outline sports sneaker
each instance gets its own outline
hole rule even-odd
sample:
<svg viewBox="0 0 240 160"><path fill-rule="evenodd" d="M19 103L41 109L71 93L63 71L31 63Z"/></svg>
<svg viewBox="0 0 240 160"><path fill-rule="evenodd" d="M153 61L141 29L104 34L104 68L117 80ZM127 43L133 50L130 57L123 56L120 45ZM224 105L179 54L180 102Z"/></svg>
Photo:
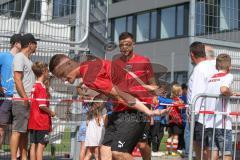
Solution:
<svg viewBox="0 0 240 160"><path fill-rule="evenodd" d="M175 152L173 152L172 151L171 156L179 156L179 154Z"/></svg>
<svg viewBox="0 0 240 160"><path fill-rule="evenodd" d="M152 150L151 155L151 156L156 157L159 155L157 153L159 152L153 152Z"/></svg>

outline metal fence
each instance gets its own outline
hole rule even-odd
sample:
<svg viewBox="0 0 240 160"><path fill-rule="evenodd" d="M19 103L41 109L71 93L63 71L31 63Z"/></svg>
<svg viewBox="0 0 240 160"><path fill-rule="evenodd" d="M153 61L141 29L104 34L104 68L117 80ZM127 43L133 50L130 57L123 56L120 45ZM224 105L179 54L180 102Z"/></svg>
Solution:
<svg viewBox="0 0 240 160"><path fill-rule="evenodd" d="M89 45L89 42L94 38L95 45L100 44L104 44L107 31L107 0L4 0L0 2L0 51L8 51L10 47L9 41L11 36L15 33L32 33L35 37L39 39L37 51L31 58L33 62L38 61L43 61L48 63L53 55L60 53L68 55L77 60L80 60L83 53L88 52L91 47L97 53L103 53L103 49L97 52L94 49L97 47ZM53 131L50 136L51 140L44 153L44 159L61 159L70 157L77 160L79 151L79 144L77 143L76 136L81 120L82 115L80 114L76 115L73 110L69 102L57 102L56 99L72 99L76 94L75 86L66 85L61 81L54 78L51 82L52 91L51 89L52 100L49 107L56 111L58 119L53 119ZM0 154L0 159L10 159L9 138L11 135L11 126L7 127L5 135L3 148L4 152Z"/></svg>
<svg viewBox="0 0 240 160"><path fill-rule="evenodd" d="M213 144L218 140L214 139L217 137L215 133L216 133L216 126L218 122L216 120L216 116L217 116L221 115L223 120L226 118L231 117L232 119L232 152L232 160L236 160L240 159L240 118L239 120L240 112L239 106L240 104L240 98L238 97L224 97L220 95L200 94L193 99L192 105L190 105L191 114L191 118L190 123L191 123L190 132L190 137L189 160L192 160L193 158L194 145L193 141L194 135L194 130L196 117L202 116L203 118L203 126L201 141L201 157L195 157L198 159L213 159L213 150L215 149ZM206 106L205 103L201 103L201 108L199 111L195 109L196 105L199 101L203 102L207 99L216 99L216 102L221 99L223 99L227 101L226 103L231 103L232 107L231 112L228 112L216 110L212 110L208 108L210 106ZM213 127L211 132L212 140L210 143L206 141L206 136L210 136L209 135L206 131L210 128L205 128L206 123L209 123L207 119L205 118L209 115L212 115L214 120L213 123ZM226 141L227 141L226 134L226 125L227 124L223 123L223 128L224 132L223 139L224 141L223 150L218 150L220 155L221 153L225 153ZM211 150L210 156L205 154L207 149ZM224 159L224 156L219 156L220 159ZM218 106L218 103L214 104Z"/></svg>
<svg viewBox="0 0 240 160"><path fill-rule="evenodd" d="M230 42L239 43L239 39L240 31L239 33L240 23L240 19L239 14L240 8L240 4L239 0L196 0L196 10L195 8L196 16L196 23L195 21L196 27L196 36L202 37L203 38L212 39Z"/></svg>

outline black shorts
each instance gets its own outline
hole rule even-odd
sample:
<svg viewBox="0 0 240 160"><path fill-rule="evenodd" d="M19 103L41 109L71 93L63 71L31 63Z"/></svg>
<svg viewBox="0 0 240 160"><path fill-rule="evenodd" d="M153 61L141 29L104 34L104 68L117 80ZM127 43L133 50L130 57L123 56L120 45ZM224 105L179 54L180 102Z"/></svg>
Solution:
<svg viewBox="0 0 240 160"><path fill-rule="evenodd" d="M146 124L146 117L144 114L137 111L124 111L122 112L113 112L108 118L108 123L107 127L105 131L104 139L102 143L102 144L106 146L110 146L112 151L124 152L131 153L136 145L139 141L143 134Z"/></svg>
<svg viewBox="0 0 240 160"><path fill-rule="evenodd" d="M169 135L178 134L178 135L183 133L184 130L182 125L172 124L168 126L168 131Z"/></svg>
<svg viewBox="0 0 240 160"><path fill-rule="evenodd" d="M198 143L202 143L202 138L203 134L202 136L203 132L203 124L199 123L200 122L195 121L194 134L194 141Z"/></svg>
<svg viewBox="0 0 240 160"><path fill-rule="evenodd" d="M149 140L150 136L150 126L149 122L146 122L144 130L142 135L139 141L140 142L147 142Z"/></svg>
<svg viewBox="0 0 240 160"><path fill-rule="evenodd" d="M49 141L49 131L45 130L31 130L29 131L30 135L30 143L31 143L38 144L36 143L47 144Z"/></svg>

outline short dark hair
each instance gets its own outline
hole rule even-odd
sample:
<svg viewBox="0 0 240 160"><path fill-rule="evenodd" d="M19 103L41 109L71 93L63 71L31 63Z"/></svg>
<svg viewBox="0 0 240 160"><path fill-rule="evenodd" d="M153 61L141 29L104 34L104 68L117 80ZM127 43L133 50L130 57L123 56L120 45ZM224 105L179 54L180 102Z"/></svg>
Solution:
<svg viewBox="0 0 240 160"><path fill-rule="evenodd" d="M122 32L119 36L119 41L129 38L132 38L130 39L134 40L133 34L132 34L128 32Z"/></svg>
<svg viewBox="0 0 240 160"><path fill-rule="evenodd" d="M37 44L38 39L34 39L36 38L30 33L26 33L28 34L23 35L21 39L21 47L23 48L27 48L30 42L31 43L36 43Z"/></svg>
<svg viewBox="0 0 240 160"><path fill-rule="evenodd" d="M181 85L182 89L188 89L188 86L184 83Z"/></svg>
<svg viewBox="0 0 240 160"><path fill-rule="evenodd" d="M61 54L57 54L53 56L50 61L49 66L49 71L52 72L53 72L56 66L60 63L63 58L69 58L70 59L67 55Z"/></svg>
<svg viewBox="0 0 240 160"><path fill-rule="evenodd" d="M42 76L42 75L44 72L45 71L48 69L48 65L47 64L43 62L37 62L39 61L35 62L32 66L32 70L33 72L37 78L41 76Z"/></svg>
<svg viewBox="0 0 240 160"><path fill-rule="evenodd" d="M223 53L219 55L218 55L216 59L216 69L219 70L228 70L231 66L231 57L227 54Z"/></svg>
<svg viewBox="0 0 240 160"><path fill-rule="evenodd" d="M194 56L196 58L201 58L199 57L205 58L206 56L205 49L205 45L201 42L196 42L198 41L194 42L190 45L190 51Z"/></svg>
<svg viewBox="0 0 240 160"><path fill-rule="evenodd" d="M15 45L14 44L18 42L19 43L21 43L22 35L20 34L15 34L11 36L10 40L11 48Z"/></svg>

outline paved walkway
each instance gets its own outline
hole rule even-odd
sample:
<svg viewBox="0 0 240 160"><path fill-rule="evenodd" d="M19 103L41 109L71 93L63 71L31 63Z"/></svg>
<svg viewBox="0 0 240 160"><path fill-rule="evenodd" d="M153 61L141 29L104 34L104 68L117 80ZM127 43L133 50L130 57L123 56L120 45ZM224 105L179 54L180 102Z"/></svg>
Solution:
<svg viewBox="0 0 240 160"><path fill-rule="evenodd" d="M152 157L152 159L150 160L183 160L183 158L175 156L174 157L172 156L162 156L160 157ZM138 157L139 158L134 158L134 160L142 160L142 158Z"/></svg>

